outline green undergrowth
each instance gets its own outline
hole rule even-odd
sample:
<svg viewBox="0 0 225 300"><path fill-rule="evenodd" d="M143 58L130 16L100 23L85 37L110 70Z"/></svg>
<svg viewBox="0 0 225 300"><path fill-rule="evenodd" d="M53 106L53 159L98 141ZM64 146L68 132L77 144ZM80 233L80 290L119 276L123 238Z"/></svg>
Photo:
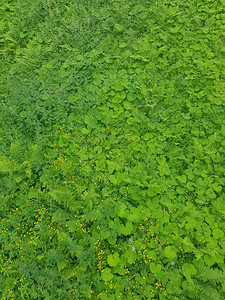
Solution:
<svg viewBox="0 0 225 300"><path fill-rule="evenodd" d="M224 1L111 1L41 1L7 1L0 7L1 49L1 75L0 186L1 190L0 199L0 299L111 299L173 299L177 300L196 299L225 299L224 256L225 251L224 170L224 148L225 144L224 103L225 53L224 36Z"/></svg>

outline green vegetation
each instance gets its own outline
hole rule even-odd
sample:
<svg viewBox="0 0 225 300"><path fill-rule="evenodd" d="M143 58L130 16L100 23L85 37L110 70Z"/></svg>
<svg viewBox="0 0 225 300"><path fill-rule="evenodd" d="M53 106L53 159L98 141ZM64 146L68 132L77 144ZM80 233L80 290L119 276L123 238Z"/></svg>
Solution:
<svg viewBox="0 0 225 300"><path fill-rule="evenodd" d="M177 300L196 299L217 300L225 298L225 240L224 236L225 224L224 195L225 173L224 163L225 145L224 101L225 89L225 23L225 0L177 0L173 1L127 0L2 0L0 11L1 94L0 165L0 298L20 300L45 299L86 299L119 300L166 299Z"/></svg>

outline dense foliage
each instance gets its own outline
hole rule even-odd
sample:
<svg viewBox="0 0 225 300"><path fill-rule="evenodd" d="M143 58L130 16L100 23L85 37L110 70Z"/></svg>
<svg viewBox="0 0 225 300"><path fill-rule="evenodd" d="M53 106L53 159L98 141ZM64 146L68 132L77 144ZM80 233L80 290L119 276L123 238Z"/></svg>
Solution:
<svg viewBox="0 0 225 300"><path fill-rule="evenodd" d="M225 242L224 177L225 131L224 115L225 75L225 23L224 0L151 1L147 0L88 0L3 0L0 7L1 49L1 74L0 185L0 299L60 299L64 300L75 299L171 299L175 300L198 299L216 300L225 298Z"/></svg>

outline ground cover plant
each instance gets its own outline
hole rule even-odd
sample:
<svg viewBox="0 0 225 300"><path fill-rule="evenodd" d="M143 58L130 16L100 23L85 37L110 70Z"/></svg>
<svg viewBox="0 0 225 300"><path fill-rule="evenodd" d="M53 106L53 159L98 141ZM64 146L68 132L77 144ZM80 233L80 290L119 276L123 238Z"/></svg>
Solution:
<svg viewBox="0 0 225 300"><path fill-rule="evenodd" d="M225 250L224 169L225 127L224 118L225 72L224 1L216 0L197 1L103 0L87 1L47 0L3 0L0 8L1 80L0 179L0 299L104 299L116 300L133 299L178 299L225 299L224 258Z"/></svg>

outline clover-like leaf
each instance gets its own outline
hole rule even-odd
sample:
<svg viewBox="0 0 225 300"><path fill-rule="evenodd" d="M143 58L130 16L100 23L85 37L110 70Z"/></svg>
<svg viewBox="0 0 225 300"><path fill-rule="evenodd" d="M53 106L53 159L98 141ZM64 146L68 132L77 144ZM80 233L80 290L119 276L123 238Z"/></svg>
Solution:
<svg viewBox="0 0 225 300"><path fill-rule="evenodd" d="M133 229L133 225L132 223L128 221L125 226L122 224L119 225L119 232L124 235L130 235L132 233Z"/></svg>
<svg viewBox="0 0 225 300"><path fill-rule="evenodd" d="M191 277L197 274L197 270L194 265L189 263L185 263L184 265L183 263L182 270L183 274L186 278L187 280L191 279Z"/></svg>
<svg viewBox="0 0 225 300"><path fill-rule="evenodd" d="M165 256L169 259L175 259L177 255L175 250L172 250L174 249L170 246L166 246L168 247L165 247L164 252Z"/></svg>
<svg viewBox="0 0 225 300"><path fill-rule="evenodd" d="M105 281L109 281L113 278L113 274L111 273L111 269L110 268L106 268L102 270L101 274L101 278Z"/></svg>
<svg viewBox="0 0 225 300"><path fill-rule="evenodd" d="M107 258L107 260L110 266L114 267L120 262L119 253L117 252L113 254L109 254Z"/></svg>
<svg viewBox="0 0 225 300"><path fill-rule="evenodd" d="M113 87L115 91L120 91L124 90L124 84L120 81L116 81Z"/></svg>

